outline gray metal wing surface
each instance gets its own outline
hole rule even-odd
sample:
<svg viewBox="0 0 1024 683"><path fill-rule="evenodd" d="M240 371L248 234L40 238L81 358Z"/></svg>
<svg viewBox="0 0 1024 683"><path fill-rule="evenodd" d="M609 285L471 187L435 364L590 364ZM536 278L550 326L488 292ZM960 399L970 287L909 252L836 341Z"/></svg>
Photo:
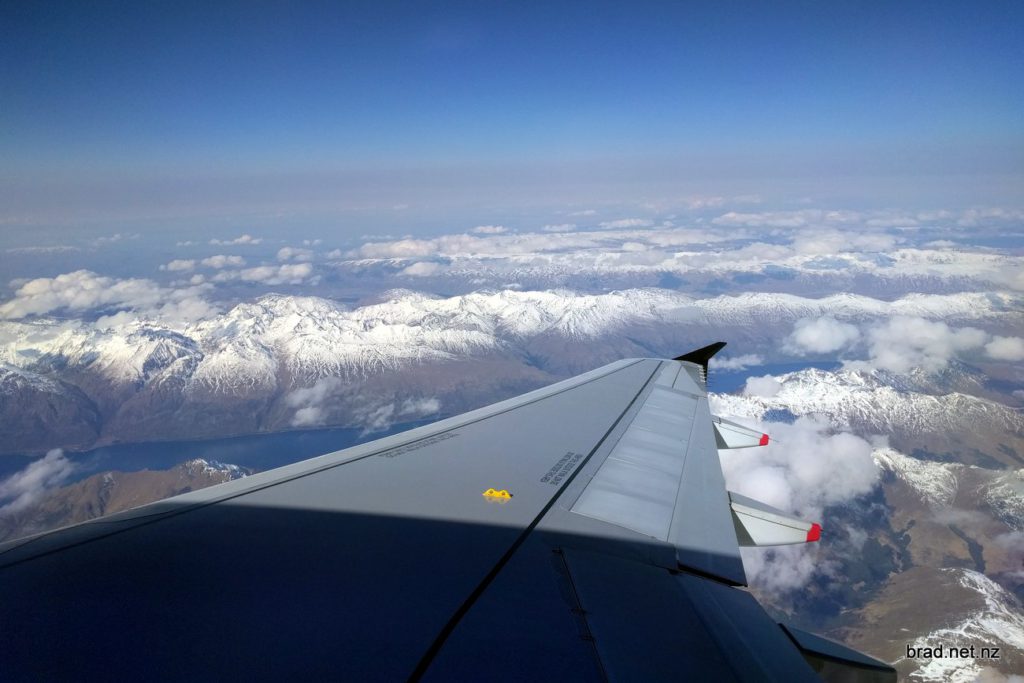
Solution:
<svg viewBox="0 0 1024 683"><path fill-rule="evenodd" d="M849 672L855 665L863 680L890 680L886 665L855 654L823 639L798 638L774 622L746 590L732 505L723 481L701 363L684 360L627 359L511 400L359 446L78 525L0 545L0 680L471 680L817 680L815 670Z"/></svg>

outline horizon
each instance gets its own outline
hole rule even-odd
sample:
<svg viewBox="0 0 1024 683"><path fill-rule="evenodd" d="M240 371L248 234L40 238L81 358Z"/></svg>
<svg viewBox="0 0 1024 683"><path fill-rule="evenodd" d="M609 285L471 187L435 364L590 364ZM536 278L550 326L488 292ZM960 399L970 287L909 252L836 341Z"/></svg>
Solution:
<svg viewBox="0 0 1024 683"><path fill-rule="evenodd" d="M0 179L0 229L10 241L19 230L50 229L58 235L99 230L200 231L220 226L312 230L352 235L367 231L450 232L452 220L481 225L596 204L618 209L697 196L759 195L775 209L806 200L830 209L913 209L1020 208L1024 188L1023 49L1016 38L1024 10L1016 3L924 3L827 5L790 1L766 7L749 4L616 6L579 3L544 6L446 5L445 10L413 5L284 3L153 6L124 3L87 7L61 3L10 4L1 11L9 36L0 47Z"/></svg>

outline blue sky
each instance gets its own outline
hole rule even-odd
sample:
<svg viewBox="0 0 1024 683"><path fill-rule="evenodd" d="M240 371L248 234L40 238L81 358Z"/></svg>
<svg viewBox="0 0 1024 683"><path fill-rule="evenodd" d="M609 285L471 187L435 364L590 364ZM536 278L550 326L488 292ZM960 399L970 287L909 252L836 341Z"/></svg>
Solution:
<svg viewBox="0 0 1024 683"><path fill-rule="evenodd" d="M6 3L0 13L0 180L5 225L20 225L48 215L55 222L114 216L189 218L255 210L367 209L399 202L463 207L481 199L492 205L536 201L571 202L662 189L666 192L735 191L870 199L900 177L899 195L931 204L960 187L960 205L1019 198L1024 160L1024 71L1020 3L596 3L136 3L37 3Z"/></svg>

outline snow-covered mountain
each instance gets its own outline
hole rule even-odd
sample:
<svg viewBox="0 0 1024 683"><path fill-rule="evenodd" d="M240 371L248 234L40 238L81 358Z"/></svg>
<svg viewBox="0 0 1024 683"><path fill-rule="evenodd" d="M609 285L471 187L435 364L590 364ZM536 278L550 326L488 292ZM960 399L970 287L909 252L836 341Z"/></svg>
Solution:
<svg viewBox="0 0 1024 683"><path fill-rule="evenodd" d="M893 248L893 244L859 245L844 242L843 234L832 234L826 243L791 245L757 243L742 245L726 237L669 229L637 231L579 232L557 236L535 234L480 236L452 235L430 240L407 240L369 244L332 264L340 273L385 283L400 279L435 282L444 292L483 286L506 287L510 282L527 289L658 286L660 282L685 280L690 291L720 291L725 284L731 291L755 281L762 291L803 293L844 291L887 297L915 292L955 292L991 289L1006 281L1005 273L1020 269L1020 256L978 250L915 248Z"/></svg>
<svg viewBox="0 0 1024 683"><path fill-rule="evenodd" d="M1019 468L1024 465L1024 412L994 401L955 392L939 395L897 389L885 382L892 374L863 371L844 371L828 372L811 368L775 377L768 395L716 395L713 399L715 409L725 414L762 420L779 414L804 415L825 414L834 422L861 434L886 436L899 448L909 451L925 451L937 458L954 459L963 463Z"/></svg>
<svg viewBox="0 0 1024 683"><path fill-rule="evenodd" d="M924 683L990 681L1012 681L1024 666L1024 607L1019 599L998 583L979 572L962 568L915 567L893 578L876 601L858 610L861 622L845 634L849 643L867 649L895 664L902 680Z"/></svg>
<svg viewBox="0 0 1024 683"><path fill-rule="evenodd" d="M664 289L633 289L596 295L559 291L521 292L481 292L445 298L395 289L376 302L353 308L323 298L268 295L202 321L177 327L141 320L113 327L82 321L31 320L0 323L0 403L6 423L22 426L24 435L11 434L2 447L7 451L81 445L96 437L109 441L211 435L279 429L293 424L298 404L287 396L333 377L342 396L327 410L316 410L320 424L354 424L358 391L370 382L380 401L397 400L396 381L414 397L439 399L447 412L496 398L494 386L508 394L623 357L669 354L722 337L740 348L773 348L799 319L825 315L855 323L897 313L977 326L1024 323L1018 298L1008 294L911 295L891 302L844 294L817 299L781 294L755 293L699 299ZM44 414L69 413L33 429L29 413ZM438 383L436 368L448 368L446 379Z"/></svg>

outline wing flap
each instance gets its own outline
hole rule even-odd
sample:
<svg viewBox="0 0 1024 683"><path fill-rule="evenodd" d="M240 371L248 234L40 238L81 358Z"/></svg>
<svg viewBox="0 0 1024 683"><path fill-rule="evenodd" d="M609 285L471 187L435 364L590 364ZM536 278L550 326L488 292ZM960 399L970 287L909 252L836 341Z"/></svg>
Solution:
<svg viewBox="0 0 1024 683"><path fill-rule="evenodd" d="M728 493L734 526L740 547L788 545L819 541L821 529L820 524L807 522L766 504L730 491Z"/></svg>
<svg viewBox="0 0 1024 683"><path fill-rule="evenodd" d="M763 433L717 416L711 416L718 449L732 449L765 446L769 443L769 436Z"/></svg>

